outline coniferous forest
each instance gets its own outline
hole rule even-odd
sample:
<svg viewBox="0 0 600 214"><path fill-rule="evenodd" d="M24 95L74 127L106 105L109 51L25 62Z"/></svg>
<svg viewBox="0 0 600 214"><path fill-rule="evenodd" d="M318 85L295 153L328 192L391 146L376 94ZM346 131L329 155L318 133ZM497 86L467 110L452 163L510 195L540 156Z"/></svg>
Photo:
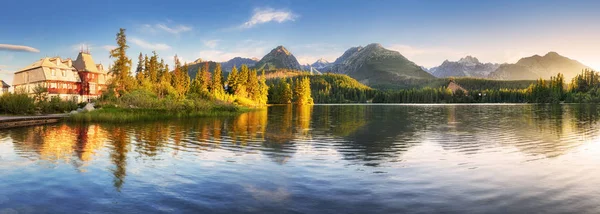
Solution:
<svg viewBox="0 0 600 214"><path fill-rule="evenodd" d="M121 29L117 37L118 47L111 51L111 58L114 58L114 65L110 70L113 77L112 90L108 90L102 99L109 100L125 96L126 100L142 100L139 96L150 96L168 103L199 100L208 100L254 107L270 104L354 103L525 103L600 102L600 78L597 72L590 70L585 70L568 83L561 73L547 80L504 81L470 78L443 78L428 80L407 80L395 86L381 86L369 87L346 75L329 73L315 75L300 70L278 69L269 71L257 70L246 65L234 66L231 72L224 73L219 63L209 62L201 62L195 71L189 69L189 65L181 62L176 55L172 69L153 51L151 55L139 54L134 76L129 74L132 62L126 55L127 48L125 30ZM461 89L453 91L447 87L450 81L460 85Z"/></svg>

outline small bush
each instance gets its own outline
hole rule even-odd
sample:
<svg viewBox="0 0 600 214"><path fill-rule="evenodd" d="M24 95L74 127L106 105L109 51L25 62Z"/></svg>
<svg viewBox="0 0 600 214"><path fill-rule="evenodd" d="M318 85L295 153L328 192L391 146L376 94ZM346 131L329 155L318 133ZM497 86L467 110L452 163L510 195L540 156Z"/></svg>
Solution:
<svg viewBox="0 0 600 214"><path fill-rule="evenodd" d="M35 112L35 108L34 99L29 97L27 94L17 93L7 93L0 96L0 112L4 114L31 114Z"/></svg>

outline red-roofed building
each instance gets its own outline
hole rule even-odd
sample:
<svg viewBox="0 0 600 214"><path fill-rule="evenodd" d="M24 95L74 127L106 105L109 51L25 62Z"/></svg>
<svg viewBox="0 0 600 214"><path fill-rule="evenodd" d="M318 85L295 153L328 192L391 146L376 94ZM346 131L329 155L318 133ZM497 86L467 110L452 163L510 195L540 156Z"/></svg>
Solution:
<svg viewBox="0 0 600 214"><path fill-rule="evenodd" d="M76 60L72 61L70 58L64 59L58 57L50 58L46 57L16 72L14 78L13 83L14 91L33 94L35 88L39 86L47 88L49 97L59 97L64 100L72 100L78 102L90 101L99 97L102 91L106 89L107 80L110 78L101 64L95 64L90 54L86 52L80 52Z"/></svg>

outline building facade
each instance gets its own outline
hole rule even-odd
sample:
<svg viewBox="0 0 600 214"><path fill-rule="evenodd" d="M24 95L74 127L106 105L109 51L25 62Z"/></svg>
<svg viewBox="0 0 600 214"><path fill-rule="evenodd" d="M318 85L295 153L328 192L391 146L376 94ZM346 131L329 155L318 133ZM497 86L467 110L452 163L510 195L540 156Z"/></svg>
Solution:
<svg viewBox="0 0 600 214"><path fill-rule="evenodd" d="M106 88L106 84L109 77L101 64L95 64L92 57L89 52L81 51L74 62L69 58L63 60L58 57L50 58L46 57L14 73L13 87L15 92L34 94L37 87L46 88L49 97L58 97L64 100L71 100L77 102L88 102L99 97Z"/></svg>

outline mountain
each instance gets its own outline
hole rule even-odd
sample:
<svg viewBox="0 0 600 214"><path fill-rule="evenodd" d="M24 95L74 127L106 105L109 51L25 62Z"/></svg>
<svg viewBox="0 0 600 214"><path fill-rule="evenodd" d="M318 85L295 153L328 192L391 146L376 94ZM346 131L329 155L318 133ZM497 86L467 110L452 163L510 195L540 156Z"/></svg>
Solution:
<svg viewBox="0 0 600 214"><path fill-rule="evenodd" d="M238 68L243 64L245 64L250 67L254 66L258 61L256 58L248 58L237 57L225 62L221 62L222 67L223 71L225 71L229 72L232 70L233 66L237 66Z"/></svg>
<svg viewBox="0 0 600 214"><path fill-rule="evenodd" d="M278 46L272 50L259 61L255 64L254 68L260 70L264 69L268 71L278 69L290 69L301 70L302 68L295 57L286 48L282 46Z"/></svg>
<svg viewBox="0 0 600 214"><path fill-rule="evenodd" d="M197 59L196 61L187 64L188 66L188 74L192 80L196 77L197 72L205 65L208 64L209 66L209 72L213 73L216 66L217 62L211 61L204 61L201 59Z"/></svg>
<svg viewBox="0 0 600 214"><path fill-rule="evenodd" d="M575 60L562 56L555 52L550 52L543 56L535 55L530 57L522 58L515 64L503 64L488 76L491 78L505 80L529 80L542 78L545 79L549 79L559 73L563 74L566 80L570 80L578 74L584 69L590 69L588 67Z"/></svg>
<svg viewBox="0 0 600 214"><path fill-rule="evenodd" d="M330 66L331 64L330 62L322 58L320 58L320 59L316 61L312 64L310 65L314 68L320 70Z"/></svg>
<svg viewBox="0 0 600 214"><path fill-rule="evenodd" d="M369 85L386 84L394 84L401 80L412 79L431 79L435 77L422 69L422 68L406 58L396 51L389 50L384 48L379 44L375 43L362 47L353 47L347 50L343 55L336 59L331 69L331 72L345 74L356 79L362 83Z"/></svg>
<svg viewBox="0 0 600 214"><path fill-rule="evenodd" d="M429 69L430 73L437 77L476 77L483 78L488 76L492 72L496 70L500 65L492 63L481 63L477 58L470 56L466 56L458 61L454 62L446 60L439 66Z"/></svg>

